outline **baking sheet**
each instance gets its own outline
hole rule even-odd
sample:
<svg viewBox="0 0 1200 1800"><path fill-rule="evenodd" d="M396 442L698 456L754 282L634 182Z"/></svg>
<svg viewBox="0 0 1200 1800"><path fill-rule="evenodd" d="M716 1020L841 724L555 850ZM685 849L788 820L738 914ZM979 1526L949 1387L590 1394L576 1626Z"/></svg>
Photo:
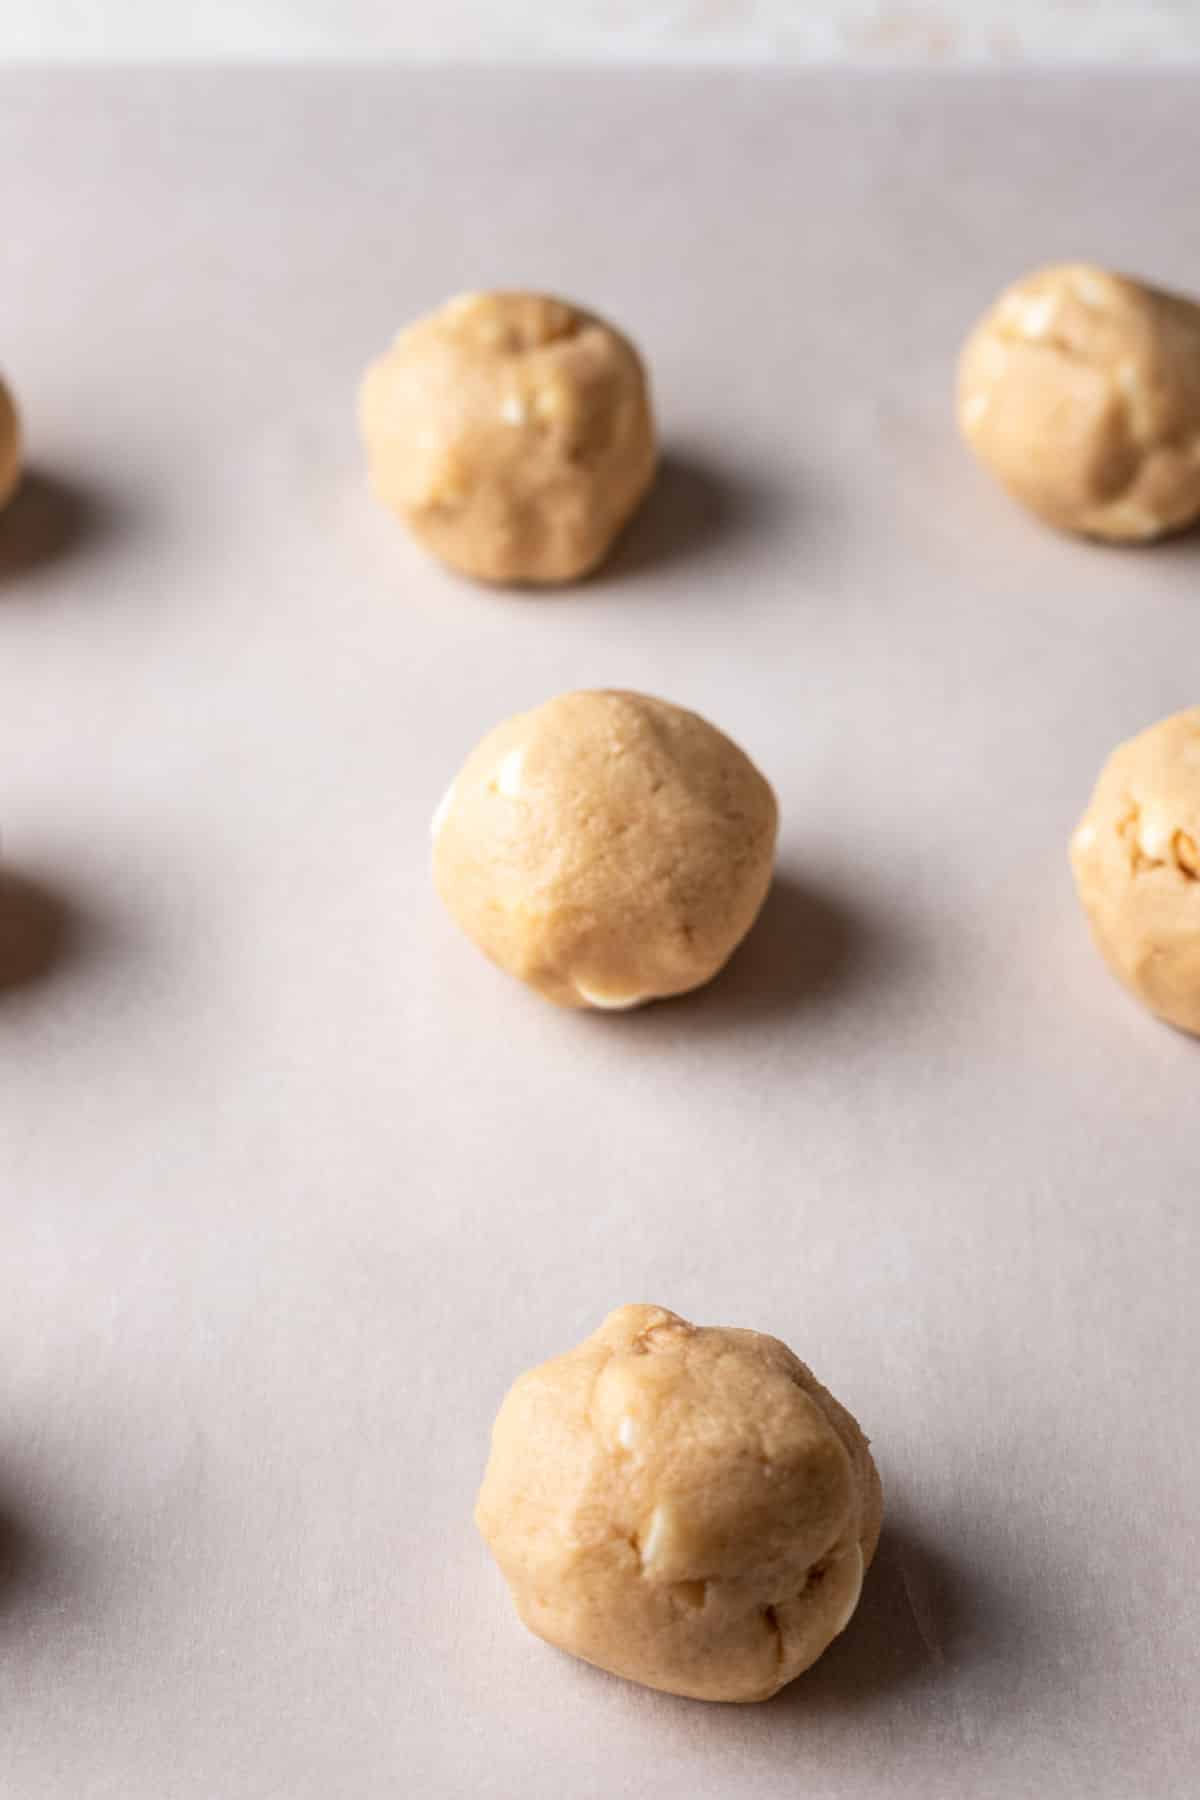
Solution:
<svg viewBox="0 0 1200 1800"><path fill-rule="evenodd" d="M922 77L215 71L3 75L4 268L1 357L26 410L33 478L0 534L0 825L10 884L6 990L0 1000L0 1514L0 1788L16 1800L370 1800L386 1795L954 1797L1190 1794L1197 1727L1197 1048L1130 1004L1099 968L1075 911L1063 846L1111 743L1198 694L1200 542L1118 553L1058 540L1007 505L955 444L949 395L958 340L1001 282L1038 261L1081 255L1200 289L1195 75ZM875 1442L891 1512L857 1621L811 1674L765 1708L714 1708L639 1692L522 1634L469 1519L492 1414L508 1381L632 1298L784 1336L857 1414ZM720 982L695 998L622 1018L560 1015L491 970L443 917L427 883L427 817L463 754L495 720L574 685L634 685L700 709L741 741L777 785L783 812L780 875L759 929ZM365 494L352 414L356 376L401 321L458 289L500 283L561 289L625 324L650 357L668 458L659 492L604 576L556 599L480 592L430 565Z"/></svg>

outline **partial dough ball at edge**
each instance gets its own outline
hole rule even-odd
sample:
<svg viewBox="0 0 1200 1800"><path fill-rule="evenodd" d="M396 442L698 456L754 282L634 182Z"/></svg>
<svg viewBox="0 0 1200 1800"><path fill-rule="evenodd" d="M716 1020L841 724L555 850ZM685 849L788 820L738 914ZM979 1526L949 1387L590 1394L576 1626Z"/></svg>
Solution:
<svg viewBox="0 0 1200 1800"><path fill-rule="evenodd" d="M22 438L19 416L12 393L4 381L0 377L0 510L12 500L20 484L22 469Z"/></svg>
<svg viewBox="0 0 1200 1800"><path fill-rule="evenodd" d="M1200 711L1199 707L1172 714L1118 746L1106 760L1085 813L1071 839L1070 856L1077 889L1095 944L1113 973L1151 1012L1181 1030L1200 1036Z"/></svg>
<svg viewBox="0 0 1200 1800"><path fill-rule="evenodd" d="M962 434L978 459L1010 494L1048 523L1064 531L1116 543L1145 542L1186 529L1200 516L1200 306L1191 300L1087 264L1064 264L1038 270L1009 286L972 330L962 350L958 376L958 414Z"/></svg>

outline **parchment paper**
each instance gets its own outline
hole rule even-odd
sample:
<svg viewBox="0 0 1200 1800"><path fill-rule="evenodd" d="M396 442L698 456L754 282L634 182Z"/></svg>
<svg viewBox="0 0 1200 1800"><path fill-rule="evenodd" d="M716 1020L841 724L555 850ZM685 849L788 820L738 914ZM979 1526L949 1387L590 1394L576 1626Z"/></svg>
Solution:
<svg viewBox="0 0 1200 1800"><path fill-rule="evenodd" d="M7 877L7 987L0 999L0 1792L14 1800L380 1800L390 1795L985 1800L1155 1800L1194 1793L1197 1727L1198 1051L1121 995L1086 942L1063 852L1101 759L1117 739L1200 695L1200 541L1118 553L1057 539L1005 502L957 446L949 396L958 341L1003 280L1041 261L1081 255L1200 290L1197 76L988 78L214 71L0 78L3 262L0 358L24 404L34 476L0 531L0 822ZM856 1622L811 1674L766 1708L711 1708L641 1692L558 1655L521 1632L469 1517L493 1413L508 1382L631 1298L784 1336L862 1420L878 1450L891 1521ZM778 787L784 818L777 889L746 950L708 993L624 1018L561 1015L492 970L444 918L427 882L428 815L463 755L497 719L574 685L632 685L698 708L743 742ZM431 566L365 493L352 411L358 372L403 321L457 289L501 283L560 289L622 322L650 358L668 458L659 491L606 575L557 599L480 592Z"/></svg>

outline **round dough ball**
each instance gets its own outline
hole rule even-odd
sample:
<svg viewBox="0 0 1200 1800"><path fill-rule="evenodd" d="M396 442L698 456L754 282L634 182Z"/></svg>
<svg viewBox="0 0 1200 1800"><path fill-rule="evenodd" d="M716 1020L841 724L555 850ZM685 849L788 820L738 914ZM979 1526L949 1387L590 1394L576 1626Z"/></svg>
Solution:
<svg viewBox="0 0 1200 1800"><path fill-rule="evenodd" d="M0 508L5 507L15 494L21 478L21 436L19 418L11 392L0 378Z"/></svg>
<svg viewBox="0 0 1200 1800"><path fill-rule="evenodd" d="M597 566L651 484L656 464L655 434L645 371L632 344L605 322L562 301L534 294L495 292L462 295L402 331L386 354L369 368L361 388L360 415L374 489L436 556L467 575L486 582L550 584L578 579Z"/></svg>
<svg viewBox="0 0 1200 1800"><path fill-rule="evenodd" d="M959 369L959 414L962 433L980 460L1011 493L1049 523L1065 530L1113 541L1145 541L1186 527L1200 516L1200 305L1091 266L1055 266L1029 276L1008 289L979 323L965 345Z"/></svg>
<svg viewBox="0 0 1200 1800"><path fill-rule="evenodd" d="M618 690L569 693L498 726L476 746L433 818L434 879L442 900L462 928L494 962L562 1006L622 1010L698 987L716 974L751 927L770 885L777 825L777 804L768 783L736 744L697 715L660 700Z"/></svg>
<svg viewBox="0 0 1200 1800"><path fill-rule="evenodd" d="M1105 764L1088 808L1072 839L1071 860L1078 889L1096 943L1114 973L1152 1012L1181 1029L1200 1035L1200 707L1166 718L1118 747Z"/></svg>
<svg viewBox="0 0 1200 1800"><path fill-rule="evenodd" d="M748 1330L697 1327L659 1307L632 1305L616 1310L581 1346L523 1375L510 1390L498 1415L475 1517L529 1630L584 1660L652 1687L702 1700L765 1700L811 1665L850 1621L878 1540L883 1497L867 1440L852 1417L779 1340Z"/></svg>

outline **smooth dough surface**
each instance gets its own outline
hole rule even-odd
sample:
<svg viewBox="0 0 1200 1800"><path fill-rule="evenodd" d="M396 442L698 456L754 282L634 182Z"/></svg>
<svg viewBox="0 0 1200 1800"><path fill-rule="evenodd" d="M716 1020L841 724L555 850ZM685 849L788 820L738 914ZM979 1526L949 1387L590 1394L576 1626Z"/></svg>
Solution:
<svg viewBox="0 0 1200 1800"><path fill-rule="evenodd" d="M696 714L657 699L619 690L572 692L497 726L473 751L434 816L434 879L441 897L458 924L495 963L562 1006L619 1010L697 987L716 974L751 927L770 886L777 826L776 798L766 780L736 744Z"/></svg>
<svg viewBox="0 0 1200 1800"><path fill-rule="evenodd" d="M1186 527L1200 517L1200 305L1087 264L1068 264L1033 273L1006 290L969 336L960 360L958 398L960 427L975 454L1009 492L1052 525L1068 531L1113 541L1146 541Z"/></svg>
<svg viewBox="0 0 1200 1800"><path fill-rule="evenodd" d="M573 1655L647 1686L699 1699L744 1702L766 1699L812 1664L852 1617L880 1532L883 1494L866 1439L855 1421L782 1342L750 1330L697 1327L661 1307L631 1304L614 1312L577 1348L521 1376L502 1403L476 1512L477 1523L511 1589L518 1613L530 1630Z"/></svg>
<svg viewBox="0 0 1200 1800"><path fill-rule="evenodd" d="M645 369L630 342L606 322L559 299L528 293L489 292L462 295L400 332L389 351L368 369L360 391L360 418L374 489L436 556L470 577L493 583L555 584L579 578L597 566L652 482L656 464L655 433Z"/></svg>
<svg viewBox="0 0 1200 1800"><path fill-rule="evenodd" d="M5 507L13 497L20 482L21 470L21 437L19 419L14 401L6 384L0 378L0 508Z"/></svg>
<svg viewBox="0 0 1200 1800"><path fill-rule="evenodd" d="M1152 1012L1185 1031L1200 1035L1200 706L1171 716L1119 746L1110 756L1070 845L1075 880L1098 947L1114 973Z"/></svg>

